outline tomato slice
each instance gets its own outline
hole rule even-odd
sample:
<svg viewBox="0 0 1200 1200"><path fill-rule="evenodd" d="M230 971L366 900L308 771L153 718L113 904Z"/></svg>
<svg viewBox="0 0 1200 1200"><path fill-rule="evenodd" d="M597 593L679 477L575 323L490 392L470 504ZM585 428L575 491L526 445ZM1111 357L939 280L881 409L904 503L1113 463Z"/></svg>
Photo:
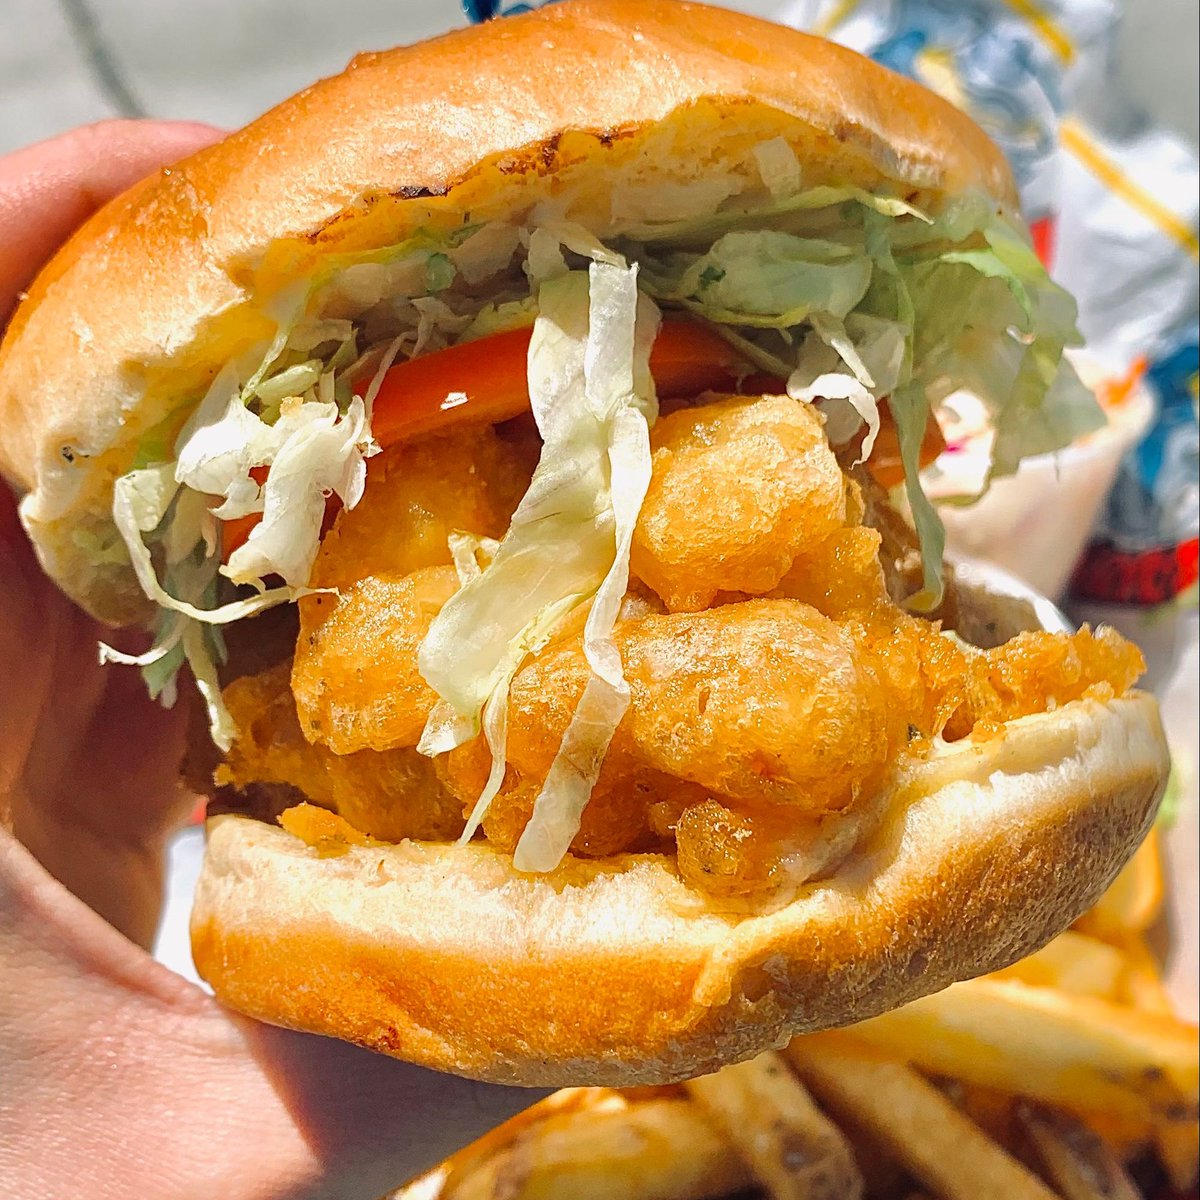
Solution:
<svg viewBox="0 0 1200 1200"><path fill-rule="evenodd" d="M223 560L227 561L230 555L246 542L251 532L261 520L261 513L252 513L245 516L232 518L221 523L221 544ZM270 468L264 466L251 468L249 474L260 486L265 483Z"/></svg>
<svg viewBox="0 0 1200 1200"><path fill-rule="evenodd" d="M372 433L382 447L464 423L497 424L528 410L527 363L532 328L522 328L476 340L395 365L384 377L373 404ZM690 396L711 389L734 388L745 371L745 361L726 341L705 326L690 321L668 320L663 323L651 352L650 365L659 395L664 398ZM356 394L364 394L370 381L365 379L355 385Z"/></svg>
<svg viewBox="0 0 1200 1200"><path fill-rule="evenodd" d="M252 513L241 517L233 518L222 523L221 529L223 561L227 561L230 555L248 540L251 533L261 520L261 513ZM322 535L328 532L341 508L341 499L335 494L328 497L322 527ZM250 474L260 485L265 483L269 469L266 465L250 469Z"/></svg>
<svg viewBox="0 0 1200 1200"><path fill-rule="evenodd" d="M527 327L486 337L395 365L384 376L373 403L372 434L382 448L462 424L497 424L528 411L527 361L532 329ZM708 327L690 320L668 319L663 322L650 354L650 367L660 399L691 397L708 390L760 394L784 391L782 382L765 375L746 375L746 360L726 341ZM897 434L883 401L881 407L882 424L868 467L882 485L890 487L904 479ZM223 547L225 558L246 541L261 516L255 513L223 524ZM935 419L929 421L922 449L923 466L945 448ZM355 383L355 394L364 395L371 381L367 377ZM332 501L326 515L326 529L338 509ZM260 483L266 478L266 467L251 472Z"/></svg>
<svg viewBox="0 0 1200 1200"><path fill-rule="evenodd" d="M881 425L866 466L877 481L885 488L891 488L903 482L905 478L897 428L892 418L886 399L879 402ZM931 413L928 418L919 453L920 467L926 467L937 458L945 448L945 442L935 415Z"/></svg>

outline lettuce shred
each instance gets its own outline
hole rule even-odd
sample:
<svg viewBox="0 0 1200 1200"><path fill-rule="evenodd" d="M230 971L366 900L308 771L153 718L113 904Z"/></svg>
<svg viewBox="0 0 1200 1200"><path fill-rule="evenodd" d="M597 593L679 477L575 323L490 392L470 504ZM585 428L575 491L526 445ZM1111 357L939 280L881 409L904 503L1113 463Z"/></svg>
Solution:
<svg viewBox="0 0 1200 1200"><path fill-rule="evenodd" d="M471 838L503 782L508 687L521 663L574 607L590 602L583 644L592 673L514 856L520 870L550 870L561 860L577 830L609 742L628 704L629 693L611 631L627 586L631 535L650 477L649 423L656 411L648 357L659 322L656 307L637 291L637 270L605 254L585 272L567 270L556 245L547 245L538 270L550 273L539 285L538 308L529 354L529 396L544 447L530 486L488 567L467 579L434 620L418 654L421 673L443 700L431 716L419 749L437 754L483 731L494 761L491 775L462 835Z"/></svg>
<svg viewBox="0 0 1200 1200"><path fill-rule="evenodd" d="M864 456L869 453L879 426L878 403L887 397L899 437L909 503L923 550L924 587L909 603L920 610L935 607L941 599L944 531L919 479L919 450L933 406L963 386L980 397L997 432L989 479L1015 471L1022 457L1056 450L1104 424L1103 414L1062 353L1080 343L1073 298L1051 281L1021 230L983 198L966 198L933 217L904 202L848 188L814 188L741 219L731 214L638 231L646 240L626 250L644 266L647 289L662 302L684 306L729 335L761 368L785 375L790 395L825 409L831 441L846 440L865 422Z"/></svg>
<svg viewBox="0 0 1200 1200"><path fill-rule="evenodd" d="M219 626L303 596L319 544L327 497L333 493L350 509L363 495L367 458L379 450L370 437L370 408L384 373L401 351L411 356L451 344L473 319L427 292L444 290L459 276L478 281L506 268L518 248L519 232L511 226L495 223L461 229L448 237L420 235L403 244L366 255L330 257L318 278L283 290L268 307L278 327L275 337L224 366L172 444L166 433L170 418L147 432L137 450L134 469L115 481L112 517L143 590L159 609L151 650L131 657L102 645L101 660L141 665L150 694L172 704L177 670L187 662L207 705L214 742L228 750L233 727L223 704L216 670L225 657ZM255 514L262 518L222 566L221 540L225 523ZM256 594L219 604L221 577ZM373 372L363 396L354 395L353 383ZM368 328L382 335L360 349ZM267 587L267 579L278 577L283 586Z"/></svg>

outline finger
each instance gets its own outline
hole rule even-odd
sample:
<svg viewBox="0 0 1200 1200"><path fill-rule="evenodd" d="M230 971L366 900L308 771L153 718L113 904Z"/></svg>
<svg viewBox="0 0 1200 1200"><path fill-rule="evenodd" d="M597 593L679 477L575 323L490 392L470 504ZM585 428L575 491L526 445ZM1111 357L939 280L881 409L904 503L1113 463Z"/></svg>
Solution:
<svg viewBox="0 0 1200 1200"><path fill-rule="evenodd" d="M54 250L104 203L150 173L218 140L223 132L200 123L139 120L111 120L83 127L0 158L0 251L0 328L7 319L19 295Z"/></svg>
<svg viewBox="0 0 1200 1200"><path fill-rule="evenodd" d="M152 942L161 908L165 841L171 831L182 826L195 800L184 789L181 773L188 713L184 704L168 710L150 700L138 671L98 663L98 641L118 641L134 652L146 648L144 632L135 644L98 626L68 600L43 573L18 518L15 499L0 479L0 680L10 681L15 703L0 702L0 827L9 828L55 877L129 938L144 946Z"/></svg>
<svg viewBox="0 0 1200 1200"><path fill-rule="evenodd" d="M268 1195L288 1200L330 1200L383 1195L541 1097L538 1091L479 1084L391 1060L340 1042L261 1026L231 1013L129 944L47 876L23 849L0 831L0 975L15 986L0 988L0 1058L5 1064L6 1105L0 1105L0 1159L14 1195L117 1197L184 1193L197 1178L205 1180L207 1194L241 1200Z"/></svg>
<svg viewBox="0 0 1200 1200"><path fill-rule="evenodd" d="M288 1116L312 1157L304 1183L294 1194L307 1200L332 1200L340 1196L378 1197L430 1168L547 1095L544 1090L486 1084L414 1066L330 1038L297 1033L267 1026L230 1014L230 1019L242 1028L250 1060Z"/></svg>

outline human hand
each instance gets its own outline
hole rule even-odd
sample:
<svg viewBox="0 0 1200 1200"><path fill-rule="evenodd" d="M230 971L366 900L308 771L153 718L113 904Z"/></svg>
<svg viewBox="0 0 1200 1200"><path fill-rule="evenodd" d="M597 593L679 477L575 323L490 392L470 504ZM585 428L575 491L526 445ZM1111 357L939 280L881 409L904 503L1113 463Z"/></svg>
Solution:
<svg viewBox="0 0 1200 1200"><path fill-rule="evenodd" d="M153 937L161 902L164 847L193 802L178 783L186 713L152 704L137 672L98 664L97 642L114 638L73 605L39 569L7 486L0 482L0 978L0 1175L12 1197L363 1197L372 1200L536 1099L530 1091L488 1087L388 1060L339 1042L267 1028L225 1011L206 994L159 966L142 949ZM0 158L0 326L41 264L97 207L138 179L218 138L209 127L183 123L105 122Z"/></svg>
<svg viewBox="0 0 1200 1200"><path fill-rule="evenodd" d="M150 701L136 671L106 669L98 661L97 644L113 635L68 601L42 572L18 521L12 492L0 481L0 679L6 681L0 709L0 819L57 878L132 940L147 947L155 931L161 902L164 843L191 803L178 782L185 726L184 706L169 711ZM0 161L0 329L7 322L22 290L53 251L104 202L143 176L217 139L218 130L188 123L106 122L18 151Z"/></svg>

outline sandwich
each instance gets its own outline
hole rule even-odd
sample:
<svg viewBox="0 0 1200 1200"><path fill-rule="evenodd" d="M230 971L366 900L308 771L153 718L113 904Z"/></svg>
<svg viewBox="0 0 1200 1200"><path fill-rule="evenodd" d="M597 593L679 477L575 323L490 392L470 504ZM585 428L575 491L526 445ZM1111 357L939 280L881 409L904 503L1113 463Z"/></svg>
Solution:
<svg viewBox="0 0 1200 1200"><path fill-rule="evenodd" d="M1144 662L1113 630L1025 631L1010 605L957 582L918 472L939 451L938 404L964 386L988 409L996 432L991 474L1065 444L1103 419L1062 354L1076 339L1073 304L1031 252L1006 163L974 123L930 93L841 47L727 11L665 0L569 0L534 12L371 56L111 203L74 235L31 288L0 349L0 458L45 568L80 605L114 625L145 622L154 637L144 655L103 654L139 667L164 703L196 690L205 702L186 770L213 800L191 931L196 965L225 1003L263 1020L337 1036L441 1070L526 1085L659 1083L711 1071L803 1032L860 1020L1021 957L1063 930L1101 894L1151 825L1168 763L1155 701L1134 688Z"/></svg>

